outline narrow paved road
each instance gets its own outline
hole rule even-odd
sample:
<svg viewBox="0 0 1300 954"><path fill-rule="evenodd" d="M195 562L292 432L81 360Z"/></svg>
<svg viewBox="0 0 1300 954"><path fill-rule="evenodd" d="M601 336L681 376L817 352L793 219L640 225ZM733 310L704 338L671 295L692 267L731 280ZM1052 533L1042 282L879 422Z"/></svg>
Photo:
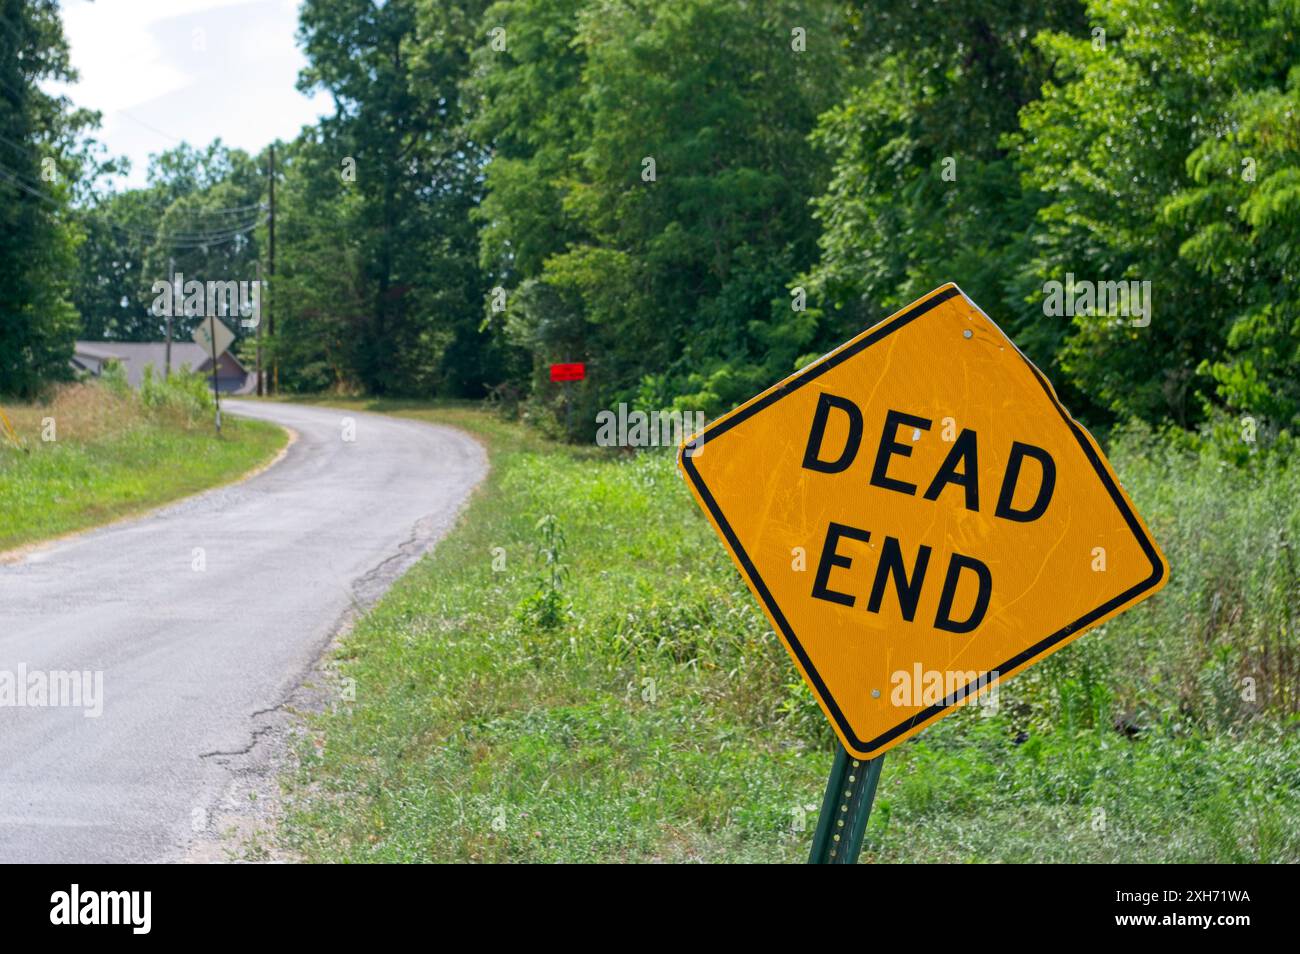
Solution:
<svg viewBox="0 0 1300 954"><path fill-rule="evenodd" d="M177 858L225 784L225 771L212 754L244 751L253 743L253 716L280 704L312 666L350 606L372 600L446 530L487 465L482 448L464 433L409 420L291 405L229 402L229 411L286 425L299 435L282 460L252 479L180 502L161 511L39 549L16 563L0 563L0 703L6 673L27 673L28 690L55 672L102 672L102 715L88 718L84 708L0 705L0 862L150 861ZM355 441L344 441L344 418L355 420Z"/></svg>

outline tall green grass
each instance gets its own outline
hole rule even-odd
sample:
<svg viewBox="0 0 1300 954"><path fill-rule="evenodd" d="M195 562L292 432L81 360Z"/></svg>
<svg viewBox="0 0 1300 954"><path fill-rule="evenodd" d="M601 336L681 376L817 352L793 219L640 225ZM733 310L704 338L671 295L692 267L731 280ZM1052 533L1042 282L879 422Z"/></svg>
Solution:
<svg viewBox="0 0 1300 954"><path fill-rule="evenodd" d="M431 411L372 405L475 429L492 447L493 472L459 527L360 622L343 647L344 672L356 681L356 697L319 717L289 787L284 844L311 860L394 861L803 860L829 766L832 738L825 721L664 453L612 457L541 443L534 435L467 410ZM1166 550L1174 575L1164 592L1005 686L996 713L966 709L888 754L868 837L866 860L1300 861L1300 745L1284 693L1272 687L1254 703L1239 701L1239 677L1289 671L1258 637L1288 625L1280 645L1294 649L1293 608L1276 594L1276 533L1297 521L1296 468L1248 476L1227 474L1215 464L1134 437L1113 455L1122 478ZM547 524L563 532L561 581L550 583L557 552ZM1220 605L1212 622L1206 608L1217 591Z"/></svg>
<svg viewBox="0 0 1300 954"><path fill-rule="evenodd" d="M166 380L148 376L140 393L131 392L120 374L109 374L107 379L66 386L39 403L5 407L19 437L18 445L0 439L0 551L117 519L232 480L274 457L288 438L282 429L260 422L225 419L221 439L214 437L211 393L200 376L176 373Z"/></svg>

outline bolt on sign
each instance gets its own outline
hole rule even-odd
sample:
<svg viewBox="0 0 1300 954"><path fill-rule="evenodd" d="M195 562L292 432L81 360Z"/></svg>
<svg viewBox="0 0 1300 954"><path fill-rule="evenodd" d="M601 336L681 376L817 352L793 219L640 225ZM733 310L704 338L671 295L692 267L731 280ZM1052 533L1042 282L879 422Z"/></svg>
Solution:
<svg viewBox="0 0 1300 954"><path fill-rule="evenodd" d="M956 285L948 283L722 417L684 443L678 459L689 485L850 754L872 759L1155 592L1168 578L1168 564L1095 441L1064 409L1046 378ZM692 457L692 447L705 444L710 453Z"/></svg>

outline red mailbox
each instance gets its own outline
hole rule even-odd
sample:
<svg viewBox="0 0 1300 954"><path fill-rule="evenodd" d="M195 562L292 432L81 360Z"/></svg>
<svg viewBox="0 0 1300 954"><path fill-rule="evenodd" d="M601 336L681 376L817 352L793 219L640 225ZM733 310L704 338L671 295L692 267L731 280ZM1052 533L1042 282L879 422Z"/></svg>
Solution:
<svg viewBox="0 0 1300 954"><path fill-rule="evenodd" d="M550 365L550 379L554 382L580 381L585 379L585 363L559 363Z"/></svg>

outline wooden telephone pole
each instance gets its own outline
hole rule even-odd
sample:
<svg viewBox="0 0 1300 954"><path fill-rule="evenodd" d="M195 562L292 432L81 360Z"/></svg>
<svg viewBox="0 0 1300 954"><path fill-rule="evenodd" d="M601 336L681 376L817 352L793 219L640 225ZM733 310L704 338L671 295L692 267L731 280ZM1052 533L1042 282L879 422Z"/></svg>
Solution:
<svg viewBox="0 0 1300 954"><path fill-rule="evenodd" d="M265 293L268 316L268 336L271 346L271 370L270 393L279 394L278 369L278 357L275 338L275 317L271 302L271 287L274 283L275 265L275 145L271 144L269 154L270 177L269 181L268 274L268 285L261 290Z"/></svg>
<svg viewBox="0 0 1300 954"><path fill-rule="evenodd" d="M255 375L256 381L256 394L260 397L265 395L263 364L262 341L262 324L259 311L258 320L255 331L256 349L256 371ZM261 285L262 271L260 258L255 264L259 309L263 290Z"/></svg>
<svg viewBox="0 0 1300 954"><path fill-rule="evenodd" d="M179 297L178 289L175 288L175 273L174 258L169 257L168 266L169 283L171 295L170 299L172 306L168 311L166 318L165 357L164 378L168 380L170 376L173 327L173 314L175 310L175 304Z"/></svg>

